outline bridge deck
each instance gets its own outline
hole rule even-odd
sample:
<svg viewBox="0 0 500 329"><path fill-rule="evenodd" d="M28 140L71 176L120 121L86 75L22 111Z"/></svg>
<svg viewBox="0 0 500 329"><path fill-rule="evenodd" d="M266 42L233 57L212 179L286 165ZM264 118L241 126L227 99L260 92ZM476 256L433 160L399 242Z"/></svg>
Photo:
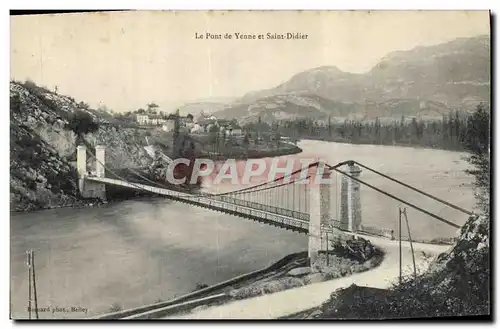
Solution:
<svg viewBox="0 0 500 329"><path fill-rule="evenodd" d="M116 179L91 176L86 176L85 179L98 182L134 189L140 189L164 196L170 199L200 207L236 216L253 220L294 231L302 233L309 233L309 222L302 213L288 211L284 211L284 215L262 209L258 209L243 205L239 202L236 204L232 202L226 201L227 199L214 198L207 195L197 195L156 187L138 183L132 183ZM277 212L280 209L273 207Z"/></svg>

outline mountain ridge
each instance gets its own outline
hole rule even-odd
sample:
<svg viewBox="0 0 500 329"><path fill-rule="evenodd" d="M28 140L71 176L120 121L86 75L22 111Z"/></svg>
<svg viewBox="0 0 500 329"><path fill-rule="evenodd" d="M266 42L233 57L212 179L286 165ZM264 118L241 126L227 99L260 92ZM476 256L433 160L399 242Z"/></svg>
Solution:
<svg viewBox="0 0 500 329"><path fill-rule="evenodd" d="M237 118L244 121L253 120L260 116L268 121L288 117L312 117L319 119L326 116L365 117L399 117L403 115L421 115L427 113L432 117L439 117L454 109L467 110L472 109L480 102L489 102L490 94L490 35L480 35L473 37L466 37L431 46L418 46L410 50L392 52L383 57L373 68L364 73L353 73L345 72L333 65L312 68L295 74L289 79L273 88L248 92L232 103L226 104L224 108L214 112L216 116ZM344 109L349 108L348 114Z"/></svg>

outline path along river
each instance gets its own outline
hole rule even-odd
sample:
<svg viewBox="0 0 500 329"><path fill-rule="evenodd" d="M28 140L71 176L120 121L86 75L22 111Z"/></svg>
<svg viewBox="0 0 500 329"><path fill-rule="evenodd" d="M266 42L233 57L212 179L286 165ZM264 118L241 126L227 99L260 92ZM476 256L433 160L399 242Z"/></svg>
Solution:
<svg viewBox="0 0 500 329"><path fill-rule="evenodd" d="M25 251L32 248L36 250L36 276L38 307L48 309L39 313L41 318L82 318L109 312L112 307L129 308L172 298L193 291L198 283L210 285L265 266L290 253L307 250L307 236L251 221L158 198L119 202L96 208L76 209L59 209L11 215L11 304L12 318L28 318L28 274ZM468 167L461 153L436 150L383 146L341 144L316 141L303 141L298 145L305 151L301 154L287 157L321 157L331 164L347 160L356 160L375 169L467 209L473 209L472 178L463 172ZM361 187L363 224L396 229L399 203L365 187ZM464 223L467 216L363 170L361 178L460 225ZM457 230L408 208L408 216L414 238L425 239L454 236Z"/></svg>

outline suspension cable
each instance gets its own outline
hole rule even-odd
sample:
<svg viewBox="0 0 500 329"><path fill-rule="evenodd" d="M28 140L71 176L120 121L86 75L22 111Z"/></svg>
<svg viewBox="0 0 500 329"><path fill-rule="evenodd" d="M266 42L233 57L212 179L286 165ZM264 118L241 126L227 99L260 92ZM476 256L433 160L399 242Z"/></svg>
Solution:
<svg viewBox="0 0 500 329"><path fill-rule="evenodd" d="M104 167L107 171L120 180L121 180L131 185L140 190L141 190L149 192L152 192L148 190L140 186L139 186L135 183L129 181L121 176L117 174L112 170L110 169L98 159L90 152L89 152L91 156L92 157Z"/></svg>
<svg viewBox="0 0 500 329"><path fill-rule="evenodd" d="M441 217L423 209L411 203L401 199L393 195L378 188L350 175L347 173L340 170L336 168L332 167L332 169L354 180L355 181L360 183L371 188L378 192L390 197L411 207L438 220L456 228L460 228L460 226Z"/></svg>
<svg viewBox="0 0 500 329"><path fill-rule="evenodd" d="M319 162L316 162L311 164L306 168L302 168L295 171L290 174L277 178L272 181L268 181L257 185L252 186L238 190L223 193L218 195L230 194L236 192L241 192L254 189L260 187L271 184L292 176L307 169L308 170L312 167L313 167L317 166Z"/></svg>
<svg viewBox="0 0 500 329"><path fill-rule="evenodd" d="M446 201L436 197L423 191L405 183L389 176L382 173L374 169L364 165L356 161L352 161L362 167L379 175L385 178L397 183L421 194L444 204L469 215L470 215L474 214L472 212Z"/></svg>
<svg viewBox="0 0 500 329"><path fill-rule="evenodd" d="M146 191L152 193L149 190L137 185L137 184L129 181L123 177L117 174L112 170L100 161L95 155L90 152L89 152L91 156L92 157L104 167L107 171L120 180L126 182L131 185L140 190ZM204 197L210 198L214 197L221 196L221 194L215 194L205 193L193 194L189 195L189 193L185 193L188 194L182 197L185 198L196 198L201 196ZM137 173L136 174L150 182L154 183L158 185L160 185L159 184L152 181ZM259 190L259 191L268 190L268 189L278 187L278 186L272 186L272 187ZM279 185L280 186L284 185L288 185L290 183Z"/></svg>
<svg viewBox="0 0 500 329"><path fill-rule="evenodd" d="M239 190L235 191L229 193L230 194L238 195L243 194L253 193L256 192L263 191L271 189L276 188L293 184L297 184L296 183L310 178L311 177L310 175L302 179L301 177L301 179L285 183L278 185L276 185L255 190L239 192L243 190ZM225 193L221 194L213 194L217 196L228 194L228 193Z"/></svg>

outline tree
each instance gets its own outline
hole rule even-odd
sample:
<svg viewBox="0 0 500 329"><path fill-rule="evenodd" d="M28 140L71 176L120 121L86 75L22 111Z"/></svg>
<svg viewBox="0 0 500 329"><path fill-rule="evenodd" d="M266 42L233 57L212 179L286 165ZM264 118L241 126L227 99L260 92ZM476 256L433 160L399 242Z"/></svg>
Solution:
<svg viewBox="0 0 500 329"><path fill-rule="evenodd" d="M156 103L152 102L148 104L147 105L147 112L152 114L155 113L156 113L156 111L159 107Z"/></svg>
<svg viewBox="0 0 500 329"><path fill-rule="evenodd" d="M76 144L79 145L83 138L83 135L97 131L99 128L99 123L95 122L91 114L85 111L81 110L76 110L70 117L66 126L66 129L73 131L77 135Z"/></svg>
<svg viewBox="0 0 500 329"><path fill-rule="evenodd" d="M225 128L222 132L222 137L223 145L226 145L227 133Z"/></svg>
<svg viewBox="0 0 500 329"><path fill-rule="evenodd" d="M475 113L468 119L465 137L463 144L470 154L467 160L473 168L466 171L475 177L475 181L476 195L478 200L477 204L480 210L489 216L490 172L490 110L482 103L477 106Z"/></svg>
<svg viewBox="0 0 500 329"><path fill-rule="evenodd" d="M245 148L248 148L250 143L249 136L248 134L245 134L243 141L243 144Z"/></svg>
<svg viewBox="0 0 500 329"><path fill-rule="evenodd" d="M179 152L179 138L180 122L179 117L180 117L179 113L179 109L177 109L175 114L174 129L173 134L174 152L175 156L177 156Z"/></svg>
<svg viewBox="0 0 500 329"><path fill-rule="evenodd" d="M81 109L82 109L86 110L90 108L90 106L86 103L82 101L78 104L78 108Z"/></svg>

